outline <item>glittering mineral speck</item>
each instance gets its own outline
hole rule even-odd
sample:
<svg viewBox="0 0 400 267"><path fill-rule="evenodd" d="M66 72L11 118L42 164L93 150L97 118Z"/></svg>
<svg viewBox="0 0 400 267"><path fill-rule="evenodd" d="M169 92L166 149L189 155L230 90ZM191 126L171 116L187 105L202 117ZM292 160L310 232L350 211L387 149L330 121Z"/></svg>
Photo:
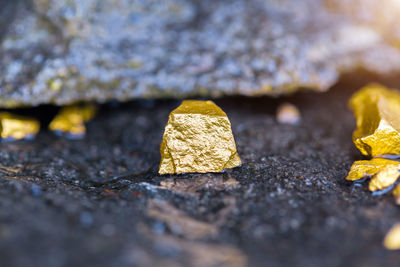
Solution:
<svg viewBox="0 0 400 267"><path fill-rule="evenodd" d="M373 157L381 155L396 155L400 154L400 93L394 90L390 90L380 85L374 84L363 88L355 94L350 101L350 105L355 115L357 122L357 127L353 134L353 141L357 148L365 155Z"/></svg>
<svg viewBox="0 0 400 267"><path fill-rule="evenodd" d="M185 100L178 108L171 112L164 134L161 146L161 160L159 170L159 174L196 172L200 173L213 172L220 172L227 168L232 168L240 165L241 161L236 150L236 146L231 129L231 125L227 116L213 101Z"/></svg>
<svg viewBox="0 0 400 267"><path fill-rule="evenodd" d="M57 115L51 122L49 125L49 129L57 134L64 135L69 138L76 139L83 138L86 132L85 123L92 119L95 115L96 111L95 105L88 104L84 105L74 105L63 107Z"/></svg>
<svg viewBox="0 0 400 267"><path fill-rule="evenodd" d="M40 128L40 124L37 120L27 117L15 115L7 112L0 112L0 119L1 139L7 141L25 139L31 139L35 137L38 132Z"/></svg>

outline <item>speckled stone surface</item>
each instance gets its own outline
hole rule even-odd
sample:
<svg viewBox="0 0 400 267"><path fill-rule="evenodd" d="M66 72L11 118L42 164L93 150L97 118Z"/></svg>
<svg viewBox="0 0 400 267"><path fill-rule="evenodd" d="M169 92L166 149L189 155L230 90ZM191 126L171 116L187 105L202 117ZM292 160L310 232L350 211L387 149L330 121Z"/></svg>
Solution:
<svg viewBox="0 0 400 267"><path fill-rule="evenodd" d="M323 94L303 93L293 98L277 99L261 98L223 98L215 101L229 116L243 166L218 174L192 174L159 176L157 172L160 156L159 147L169 112L179 105L179 101L164 100L154 101L134 101L118 107L103 106L99 116L89 123L85 140L72 141L57 137L43 130L34 141L0 143L0 263L4 266L193 266L398 266L400 253L384 250L382 243L385 234L400 218L400 211L390 194L377 197L372 196L366 185L357 186L344 180L353 161L362 159L360 152L352 145L351 134L355 126L355 120L346 106L349 96L363 84L351 76L352 83L342 84ZM302 114L302 123L297 126L279 124L275 118L275 111L279 104L288 101L295 104ZM52 107L41 107L27 113L40 115L44 125L57 110Z"/></svg>
<svg viewBox="0 0 400 267"><path fill-rule="evenodd" d="M6 0L0 2L0 106L7 107L48 103L64 104L82 100L103 102L109 99L126 100L143 97L149 98L178 97L193 95L211 96L234 95L282 95L304 88L324 91L335 83L341 73L360 68L382 73L396 73L400 69L399 30L397 25L400 6L397 0L380 1L372 0L343 1L333 0L232 0L166 0L162 1L142 0L26 0L22 1Z"/></svg>

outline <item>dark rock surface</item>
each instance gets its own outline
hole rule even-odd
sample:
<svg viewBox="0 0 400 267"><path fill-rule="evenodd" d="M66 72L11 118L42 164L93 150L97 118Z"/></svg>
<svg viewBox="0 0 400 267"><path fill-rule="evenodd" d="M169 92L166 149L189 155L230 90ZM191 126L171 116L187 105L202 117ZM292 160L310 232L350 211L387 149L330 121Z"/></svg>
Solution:
<svg viewBox="0 0 400 267"><path fill-rule="evenodd" d="M0 6L0 106L7 107L48 103L65 104L80 100L104 102L109 99L126 100L143 97L157 98L196 95L210 96L233 95L278 95L285 94L304 88L326 90L335 83L341 73L360 68L380 73L397 73L400 69L400 61L398 15L400 11L400 3L396 0L379 1L371 0L341 1L337 0L201 0L84 0L2 0Z"/></svg>
<svg viewBox="0 0 400 267"><path fill-rule="evenodd" d="M346 106L349 95L362 84L351 77L353 83L343 83L324 94L305 93L289 99L275 100L264 98L227 98L216 101L230 117L243 165L221 174L193 174L160 176L156 173L159 160L159 146L168 114L180 102L167 100L131 102L118 107L104 106L101 114L89 124L87 137L81 141L68 141L43 130L33 142L0 143L0 266L257 266L399 266L400 252L387 252L382 245L383 237L393 224L400 220L400 212L390 195L375 197L363 187L344 181L352 161L362 158L351 142L354 121ZM278 125L274 118L275 109L282 100L295 103L302 113L303 123L299 126ZM44 115L54 110L50 106L28 112Z"/></svg>

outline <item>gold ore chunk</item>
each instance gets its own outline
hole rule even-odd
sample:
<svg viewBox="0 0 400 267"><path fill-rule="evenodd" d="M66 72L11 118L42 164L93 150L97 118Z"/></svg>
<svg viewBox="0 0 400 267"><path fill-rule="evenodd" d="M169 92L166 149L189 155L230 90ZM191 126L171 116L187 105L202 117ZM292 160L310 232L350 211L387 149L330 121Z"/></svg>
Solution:
<svg viewBox="0 0 400 267"><path fill-rule="evenodd" d="M354 162L346 179L347 180L351 181L355 181L361 179L365 177L372 176L376 174L389 165L398 166L400 166L400 162L392 160L381 158L374 158L370 160L362 160Z"/></svg>
<svg viewBox="0 0 400 267"><path fill-rule="evenodd" d="M386 235L383 243L386 249L391 250L396 250L400 249L400 223L396 224L395 224Z"/></svg>
<svg viewBox="0 0 400 267"><path fill-rule="evenodd" d="M0 112L0 122L1 138L4 140L11 140L30 139L34 138L40 129L40 124L37 120L27 117L15 115L7 112Z"/></svg>
<svg viewBox="0 0 400 267"><path fill-rule="evenodd" d="M396 155L400 154L400 93L394 90L390 90L378 84L372 84L363 88L352 96L350 101L350 105L355 115L357 122L357 127L353 134L353 141L357 148L365 155L373 157L381 155L385 155L392 154Z"/></svg>
<svg viewBox="0 0 400 267"><path fill-rule="evenodd" d="M159 170L159 174L185 173L192 172L200 173L213 172L220 172L227 168L232 168L241 165L241 161L236 150L236 146L231 129L231 125L227 116L213 101L185 100L178 108L171 112L163 137L161 145L161 160Z"/></svg>
<svg viewBox="0 0 400 267"><path fill-rule="evenodd" d="M86 131L85 123L92 119L95 115L96 111L95 105L88 104L84 105L72 105L63 107L49 125L49 129L54 132L59 134L63 134L70 138L76 139L81 138L85 135Z"/></svg>
<svg viewBox="0 0 400 267"><path fill-rule="evenodd" d="M354 162L348 175L346 180L355 181L367 177L372 177L369 186L369 191L375 191L384 189L390 186L396 182L400 175L400 162L392 160L381 158L374 158L370 160L363 160Z"/></svg>
<svg viewBox="0 0 400 267"><path fill-rule="evenodd" d="M369 184L369 189L370 191L374 191L381 190L388 187L392 185L396 182L400 175L400 164L396 164L398 165L388 165L384 167L377 173L373 176Z"/></svg>

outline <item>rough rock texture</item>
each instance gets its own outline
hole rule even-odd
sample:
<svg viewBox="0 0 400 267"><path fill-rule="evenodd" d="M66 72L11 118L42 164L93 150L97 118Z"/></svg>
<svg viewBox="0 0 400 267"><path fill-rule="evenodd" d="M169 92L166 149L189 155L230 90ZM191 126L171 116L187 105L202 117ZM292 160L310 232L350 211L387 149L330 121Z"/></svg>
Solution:
<svg viewBox="0 0 400 267"><path fill-rule="evenodd" d="M46 103L64 104L80 100L95 100L101 102L109 99L126 100L139 97L179 97L191 95L205 95L214 96L238 94L249 95L267 94L274 95L292 92L302 87L326 90L337 81L339 73L361 68L383 73L392 73L400 69L399 36L398 18L400 11L399 0L380 1L372 0L343 1L337 0L201 0L84 0L28 0L22 1L6 0L0 2L0 106L8 107Z"/></svg>
<svg viewBox="0 0 400 267"><path fill-rule="evenodd" d="M229 115L243 166L218 174L158 175L159 147L169 111L180 104L176 101L158 101L132 102L116 108L104 107L98 116L88 124L86 140L72 141L57 137L43 130L35 140L0 144L0 266L119 266L317 266L399 266L400 253L385 250L382 243L385 235L394 224L400 221L400 211L389 194L374 198L366 186L344 181L352 162L362 158L350 139L356 123L346 104L352 92L363 84L343 84L322 95L305 93L293 98L276 101L266 98L236 98L220 99L215 102ZM302 114L303 122L298 126L282 125L275 121L275 110L281 102L288 101L297 105ZM55 114L56 110L43 107L28 113ZM42 115L44 125L51 118Z"/></svg>

